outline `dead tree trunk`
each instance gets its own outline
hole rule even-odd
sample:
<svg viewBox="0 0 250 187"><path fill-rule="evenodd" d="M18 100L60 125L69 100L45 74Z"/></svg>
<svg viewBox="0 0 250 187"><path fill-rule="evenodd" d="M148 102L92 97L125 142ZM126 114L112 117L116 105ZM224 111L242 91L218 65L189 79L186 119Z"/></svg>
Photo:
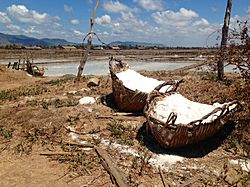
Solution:
<svg viewBox="0 0 250 187"><path fill-rule="evenodd" d="M78 73L76 78L76 82L77 80L79 83L82 74L83 72L84 67L86 63L89 52L91 48L92 42L92 35L93 31L94 21L96 15L96 11L99 5L99 1L101 0L97 0L96 3L96 5L93 11L93 12L90 22L90 30L87 43L87 48L82 56L82 58L80 62L80 64L78 68Z"/></svg>
<svg viewBox="0 0 250 187"><path fill-rule="evenodd" d="M227 48L228 33L230 21L230 17L232 5L232 0L228 0L227 2L227 6L225 15L224 20L224 24L222 29L222 33L221 48L221 57L217 64L218 72L218 80L223 80L224 76L224 68L225 54L226 46Z"/></svg>

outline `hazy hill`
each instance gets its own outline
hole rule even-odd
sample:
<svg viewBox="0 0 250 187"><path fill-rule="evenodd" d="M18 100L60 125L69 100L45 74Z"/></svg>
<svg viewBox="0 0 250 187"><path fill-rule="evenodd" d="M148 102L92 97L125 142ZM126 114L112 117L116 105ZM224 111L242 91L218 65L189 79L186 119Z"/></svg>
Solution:
<svg viewBox="0 0 250 187"><path fill-rule="evenodd" d="M43 46L54 46L63 45L74 44L71 42L69 42L63 39L50 39L48 38L40 39L24 36L26 35L12 35L1 33L0 34L0 46L11 44L21 45L26 46L32 45L32 46L36 45Z"/></svg>
<svg viewBox="0 0 250 187"><path fill-rule="evenodd" d="M72 44L75 45L76 43L69 42L63 39L51 39L47 38L39 39L22 35L12 35L1 33L0 34L0 46L8 45L12 44L26 46L34 46L36 45L49 47L48 46L68 45ZM142 42L124 41L125 42L119 41L115 41L113 42L112 42L108 45L114 46L118 46L137 47L152 47L156 46L157 47L164 47L164 45L163 44L153 43Z"/></svg>
<svg viewBox="0 0 250 187"><path fill-rule="evenodd" d="M108 45L115 46L126 46L130 47L128 46L135 47L139 46L144 47L154 47L152 46L160 47L164 47L164 45L162 44L155 43L139 42L125 41L126 42L119 41L115 41L113 42L112 42Z"/></svg>

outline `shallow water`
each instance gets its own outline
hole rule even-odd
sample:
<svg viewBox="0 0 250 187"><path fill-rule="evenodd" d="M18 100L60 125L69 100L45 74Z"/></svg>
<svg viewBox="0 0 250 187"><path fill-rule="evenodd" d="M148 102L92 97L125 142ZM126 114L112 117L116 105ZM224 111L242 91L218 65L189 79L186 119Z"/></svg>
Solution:
<svg viewBox="0 0 250 187"><path fill-rule="evenodd" d="M157 70L172 70L193 64L193 63L178 62L174 63L151 62L150 62L129 62L131 69L138 70L156 71ZM60 76L66 74L76 74L78 70L79 62L74 62L76 63L71 63L57 64L57 63L42 65L47 69L45 75L46 76ZM109 73L109 68L108 61L90 61L86 63L84 70L84 74L91 75L89 74L96 75L105 75Z"/></svg>
<svg viewBox="0 0 250 187"><path fill-rule="evenodd" d="M142 61L130 61L132 62L128 62L131 68L132 69L137 71L140 70L154 71L167 70L173 70L194 64L199 62L195 61L191 61L187 62L183 61L168 62L146 61L148 62ZM77 62L69 62L61 60L50 59L45 61L50 63L41 64L37 66L46 68L45 75L43 76L61 76L67 74L72 74L76 75L78 71L79 61ZM107 60L99 60L95 61L88 61L85 66L84 70L84 74L89 75L105 75L109 73L109 61ZM233 72L233 67L228 65L225 69L226 72ZM40 63L46 60L42 60L34 61L34 63ZM8 64L8 62L0 62L0 64ZM60 63L63 62L65 63Z"/></svg>

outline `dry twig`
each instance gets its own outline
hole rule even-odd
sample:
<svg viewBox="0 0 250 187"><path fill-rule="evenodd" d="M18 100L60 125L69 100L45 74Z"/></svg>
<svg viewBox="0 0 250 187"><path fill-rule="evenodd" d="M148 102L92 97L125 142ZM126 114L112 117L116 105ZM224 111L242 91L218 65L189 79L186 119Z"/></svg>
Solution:
<svg viewBox="0 0 250 187"><path fill-rule="evenodd" d="M125 177L121 174L121 170L120 172L117 167L112 160L108 153L104 150L98 147L95 147L95 150L99 157L100 157L103 167L107 170L110 175L111 179L117 186L122 187L126 187L128 186L125 181L124 179Z"/></svg>
<svg viewBox="0 0 250 187"><path fill-rule="evenodd" d="M164 187L170 187L170 185L168 185L162 171L160 166L158 167L161 178L162 182Z"/></svg>

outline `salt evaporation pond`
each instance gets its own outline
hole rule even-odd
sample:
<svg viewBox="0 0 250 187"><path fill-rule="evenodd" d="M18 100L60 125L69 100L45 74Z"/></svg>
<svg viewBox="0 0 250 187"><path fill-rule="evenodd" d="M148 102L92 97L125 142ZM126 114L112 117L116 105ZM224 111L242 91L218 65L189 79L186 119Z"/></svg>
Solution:
<svg viewBox="0 0 250 187"><path fill-rule="evenodd" d="M137 71L140 70L154 71L161 70L173 70L182 67L190 65L194 63L178 62L171 63L153 62L129 62L130 68ZM77 63L54 63L43 65L47 69L45 73L45 76L61 76L67 74L76 74L78 70L79 62L75 62ZM91 75L105 75L109 73L109 66L108 61L88 61L85 66L84 70L84 74Z"/></svg>
<svg viewBox="0 0 250 187"><path fill-rule="evenodd" d="M37 60L39 61L34 60L34 63L38 63L38 67L43 67L46 69L44 77L45 76L62 76L66 74L77 74L78 70L79 62L69 62L61 60L50 59L50 60L46 59L47 64L42 62L44 61L42 60ZM152 71L169 70L173 70L194 64L199 62L195 61L187 61L189 62L183 61L168 62L146 61L148 62L142 61L130 61L132 62L128 62L131 68L132 69L137 71L142 70ZM97 60L95 61L87 61L87 62L84 69L84 74L91 75L107 75L109 72L109 61L107 60L103 61ZM225 69L226 72L233 72L233 67L228 65ZM0 64L8 64L8 62L0 62ZM40 63L44 63L43 64L39 64Z"/></svg>

